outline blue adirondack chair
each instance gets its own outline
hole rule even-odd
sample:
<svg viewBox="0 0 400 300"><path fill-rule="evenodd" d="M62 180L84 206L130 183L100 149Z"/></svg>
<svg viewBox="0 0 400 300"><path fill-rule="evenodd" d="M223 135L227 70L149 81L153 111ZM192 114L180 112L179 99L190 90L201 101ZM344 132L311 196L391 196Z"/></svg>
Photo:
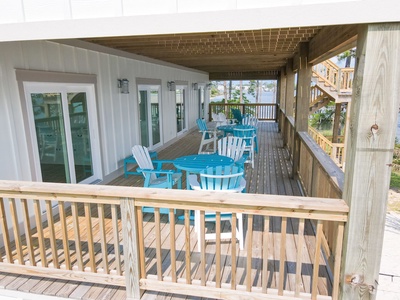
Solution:
<svg viewBox="0 0 400 300"><path fill-rule="evenodd" d="M243 177L243 169L235 166L220 166L208 168L200 173L200 183L197 179L197 176L193 174L188 177L192 190L198 190L232 192L237 193L245 191L246 183L245 179ZM237 232L236 236L239 242L240 249L244 249L243 222L243 217L241 213L237 213ZM205 224L200 224L200 211L196 210L195 213L195 230L198 235L198 248L201 252L201 245L200 226L205 226ZM216 213L212 211L205 211L205 222L216 222ZM221 216L221 221L231 221L232 217L232 213L228 212L223 212L219 215ZM205 240L216 240L216 233L207 233L205 236ZM221 234L221 239L228 239L232 237L232 232L225 232Z"/></svg>
<svg viewBox="0 0 400 300"><path fill-rule="evenodd" d="M216 129L212 130L209 130L206 123L204 119L197 119L196 122L200 132L202 133L202 137L199 148L198 153L199 154L206 154L215 153L216 151L216 145L217 141L221 136L217 130ZM213 147L212 150L209 150L209 147L212 142ZM206 146L205 150L203 147Z"/></svg>
<svg viewBox="0 0 400 300"><path fill-rule="evenodd" d="M235 119L236 119L238 124L242 124L242 120L243 118L242 114L240 110L235 108L232 108L231 111L234 118Z"/></svg>
<svg viewBox="0 0 400 300"><path fill-rule="evenodd" d="M255 144L256 130L253 126L247 125L241 125L234 128L233 134L235 137L239 137L245 140L246 145L245 150L245 152L249 154L247 158L246 163L250 163L252 164L252 168L254 168L254 164Z"/></svg>
<svg viewBox="0 0 400 300"><path fill-rule="evenodd" d="M172 163L172 161L164 160L151 160L151 157L147 148L143 146L139 145L132 146L132 152L135 159L139 167L137 171L142 173L144 177L144 187L153 188L167 188L172 189L174 185L177 185L178 190L182 188L182 173L174 170L168 170L162 169L162 165L166 163ZM143 212L154 212L154 207L143 207ZM168 214L170 209L165 208L161 208L159 213ZM155 169L154 165L158 166Z"/></svg>

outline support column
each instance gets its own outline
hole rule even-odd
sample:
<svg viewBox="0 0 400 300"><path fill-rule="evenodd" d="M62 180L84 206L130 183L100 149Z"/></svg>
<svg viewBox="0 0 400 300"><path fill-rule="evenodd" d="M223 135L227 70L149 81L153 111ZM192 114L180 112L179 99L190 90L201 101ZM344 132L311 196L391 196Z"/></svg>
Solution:
<svg viewBox="0 0 400 300"><path fill-rule="evenodd" d="M339 130L340 126L340 120L342 103L336 103L335 110L334 121L332 133L332 142L334 143L338 143Z"/></svg>
<svg viewBox="0 0 400 300"><path fill-rule="evenodd" d="M288 146L290 153L291 151L290 155L293 155L292 150L293 141L293 137L292 136L290 141L290 137L288 134L289 130L287 130L287 127L291 125L288 122L288 118L294 119L293 118L293 114L294 108L293 110L294 100L294 86L295 74L293 71L293 59L289 59L287 62L286 67L286 79L285 102L285 126L284 141L284 146Z"/></svg>
<svg viewBox="0 0 400 300"><path fill-rule="evenodd" d="M357 43L357 63L353 88L353 93L346 160L345 184L343 194L343 198L348 204L350 208L349 219L346 225L345 231L342 266L340 299L375 299L379 272L385 223L388 192L395 137L400 96L400 23L360 25Z"/></svg>
<svg viewBox="0 0 400 300"><path fill-rule="evenodd" d="M293 176L297 175L299 167L300 155L300 140L298 134L300 132L308 132L308 117L309 111L310 91L312 72L312 65L308 61L309 43L300 43L299 48L299 56L297 86L297 98L296 102L295 123L294 152L293 150Z"/></svg>
<svg viewBox="0 0 400 300"><path fill-rule="evenodd" d="M280 75L278 83L278 95L279 100L278 123L279 131L283 132L284 134L285 115L286 95L286 73L284 68L281 68L280 73Z"/></svg>

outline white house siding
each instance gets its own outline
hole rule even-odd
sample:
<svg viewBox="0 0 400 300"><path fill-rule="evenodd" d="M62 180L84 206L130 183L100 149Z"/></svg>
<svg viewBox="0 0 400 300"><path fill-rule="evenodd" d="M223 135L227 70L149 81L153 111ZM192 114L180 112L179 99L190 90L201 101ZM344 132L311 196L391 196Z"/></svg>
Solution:
<svg viewBox="0 0 400 300"><path fill-rule="evenodd" d="M108 175L122 166L122 160L131 153L131 147L139 141L136 78L146 78L161 79L162 141L166 143L177 137L176 132L175 105L175 93L167 91L166 82L172 80L183 80L188 81L188 90L189 128L194 126L198 111L198 104L191 86L193 82L208 82L208 74L176 68L100 52L94 51L48 41L33 41L29 42L20 42L0 43L0 166L0 180L32 180L27 148L27 144L21 105L15 73L15 69L24 69L89 74L95 74L97 78L97 107L103 176ZM130 85L130 94L120 94L117 85L117 78L128 78Z"/></svg>

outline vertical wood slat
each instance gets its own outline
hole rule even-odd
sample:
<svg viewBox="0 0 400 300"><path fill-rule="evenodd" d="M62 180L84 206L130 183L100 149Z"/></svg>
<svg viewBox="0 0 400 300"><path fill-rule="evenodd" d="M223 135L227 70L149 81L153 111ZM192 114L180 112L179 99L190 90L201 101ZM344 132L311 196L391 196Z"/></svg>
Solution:
<svg viewBox="0 0 400 300"><path fill-rule="evenodd" d="M304 239L304 227L305 221L303 218L299 220L298 236L297 241L297 249L296 266L295 287L295 296L298 297L300 296L300 290L302 283L301 275L302 263L302 255Z"/></svg>
<svg viewBox="0 0 400 300"><path fill-rule="evenodd" d="M138 237L139 237L138 228L142 227L143 222L137 222L138 212L142 212L141 207L135 210L135 202L128 198L121 199L121 215L122 223L123 239L125 271L126 287L126 293L127 299L140 299L141 295L140 286L140 265L142 264L140 260L140 249Z"/></svg>
<svg viewBox="0 0 400 300"><path fill-rule="evenodd" d="M104 204L98 204L98 213L99 231L102 254L102 258L103 268L105 274L109 274L108 257L107 240L106 236L105 221Z"/></svg>
<svg viewBox="0 0 400 300"><path fill-rule="evenodd" d="M171 268L171 272L172 282L177 282L176 265L176 250L175 231L175 218L174 209L169 209L170 232L170 252Z"/></svg>
<svg viewBox="0 0 400 300"><path fill-rule="evenodd" d="M68 230L67 226L65 208L65 204L63 201L59 201L58 205L59 207L59 211L61 226L62 237L65 261L64 263L67 270L71 270L70 250L69 247Z"/></svg>
<svg viewBox="0 0 400 300"><path fill-rule="evenodd" d="M9 263L13 263L14 261L13 259L11 246L8 227L7 222L6 214L4 204L4 200L5 199L1 198L0 205L0 214L1 224L1 228L3 235L3 239L5 247L7 262Z"/></svg>
<svg viewBox="0 0 400 300"><path fill-rule="evenodd" d="M232 217L231 223L232 229L231 250L231 288L232 290L236 290L236 259L237 255L236 253L237 249L236 244L236 238L237 218L237 214L233 212Z"/></svg>
<svg viewBox="0 0 400 300"><path fill-rule="evenodd" d="M15 198L13 199L9 199L10 210L13 227L14 236L14 240L17 254L18 264L25 264L24 262L22 250L21 240L21 236L19 228L19 223L18 219L16 203L16 199Z"/></svg>
<svg viewBox="0 0 400 300"><path fill-rule="evenodd" d="M72 218L73 222L74 231L75 247L75 252L78 268L79 271L83 271L83 265L82 250L80 232L79 227L80 229L79 220L78 203L74 202L71 205Z"/></svg>
<svg viewBox="0 0 400 300"><path fill-rule="evenodd" d="M247 252L246 273L246 290L247 292L251 292L252 280L251 276L252 272L252 250L253 230L253 215L249 213L248 218L247 241Z"/></svg>
<svg viewBox="0 0 400 300"><path fill-rule="evenodd" d="M270 220L269 216L265 216L264 219L263 240L263 250L262 255L263 259L262 276L262 291L263 293L267 293L268 278L268 257L269 253L268 249L269 245L269 236Z"/></svg>
<svg viewBox="0 0 400 300"><path fill-rule="evenodd" d="M161 230L160 221L161 223L160 216L160 208L156 207L155 209L154 207L155 227L156 249L156 259L157 273L157 277L159 281L162 281L162 268L161 239Z"/></svg>
<svg viewBox="0 0 400 300"><path fill-rule="evenodd" d="M278 291L278 295L282 296L283 295L284 283L285 274L286 248L286 241L287 221L287 217L282 217L281 228L281 234L280 253L279 274Z"/></svg>
<svg viewBox="0 0 400 300"><path fill-rule="evenodd" d="M36 266L36 262L34 254L34 250L33 245L31 227L30 218L28 206L28 203L26 199L21 199L23 213L24 223L25 234L27 245L27 249L29 257L29 264L32 266Z"/></svg>
<svg viewBox="0 0 400 300"><path fill-rule="evenodd" d="M185 210L184 213L185 233L185 266L186 280L186 284L191 284L191 265L190 246L190 217L189 210Z"/></svg>
<svg viewBox="0 0 400 300"><path fill-rule="evenodd" d="M46 200L46 205L47 223L49 231L50 237L50 243L52 255L52 263L54 267L58 269L59 268L58 251L56 241L53 213L52 208L52 201L50 200Z"/></svg>
<svg viewBox="0 0 400 300"><path fill-rule="evenodd" d="M41 266L43 267L47 267L48 265L46 254L45 241L44 243L43 227L41 215L41 209L40 200L34 200L34 204L35 218L37 233L39 246L39 250L41 259Z"/></svg>
<svg viewBox="0 0 400 300"><path fill-rule="evenodd" d="M219 288L221 287L221 214L220 212L216 212L216 276L216 287ZM232 234L237 229L232 227Z"/></svg>
<svg viewBox="0 0 400 300"><path fill-rule="evenodd" d="M312 280L311 299L314 299L313 300L317 298L318 287L319 271L319 265L321 252L321 248L323 233L323 222L320 220L318 220L317 227L316 242L315 249L315 253L313 265L313 275Z"/></svg>
<svg viewBox="0 0 400 300"><path fill-rule="evenodd" d="M343 245L343 243L344 223L340 222L337 226L336 245L334 252L334 269L333 280L332 295L332 299L338 299L339 295L340 272L341 261L341 257Z"/></svg>
<svg viewBox="0 0 400 300"><path fill-rule="evenodd" d="M84 203L84 207L86 223L88 251L89 255L89 265L90 271L95 273L97 272L96 267L95 257L94 248L93 232L92 223L91 208L91 204L89 203Z"/></svg>
<svg viewBox="0 0 400 300"><path fill-rule="evenodd" d="M121 264L120 244L119 243L119 234L118 221L117 206L114 204L112 204L111 207L113 235L114 244L114 248L115 262L117 275L122 275ZM143 223L138 223L141 224Z"/></svg>
<svg viewBox="0 0 400 300"><path fill-rule="evenodd" d="M200 249L200 258L201 262L200 263L200 267L201 285L205 287L206 281L206 253L205 248L206 250L205 231L205 211L203 210L201 211L200 212L200 242L199 240L201 246Z"/></svg>
<svg viewBox="0 0 400 300"><path fill-rule="evenodd" d="M142 207L136 207L136 208L138 232L139 255L140 273L140 278L146 278L145 261L145 247L144 243L143 222L143 216Z"/></svg>

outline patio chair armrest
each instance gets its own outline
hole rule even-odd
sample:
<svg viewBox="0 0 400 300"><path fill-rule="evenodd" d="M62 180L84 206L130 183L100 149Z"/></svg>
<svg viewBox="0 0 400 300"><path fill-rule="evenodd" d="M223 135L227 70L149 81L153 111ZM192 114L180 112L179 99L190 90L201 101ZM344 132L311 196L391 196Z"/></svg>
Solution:
<svg viewBox="0 0 400 300"><path fill-rule="evenodd" d="M187 180L189 181L190 187L194 190L200 190L200 184L197 180L197 175L193 174L189 174Z"/></svg>
<svg viewBox="0 0 400 300"><path fill-rule="evenodd" d="M139 172L155 174L170 174L179 173L181 172L177 172L173 170L158 170L142 169L138 168L137 171Z"/></svg>
<svg viewBox="0 0 400 300"><path fill-rule="evenodd" d="M161 160L155 159L157 160L152 160L153 165L155 166L157 170L161 170L162 169L162 165L165 164L173 164L173 160Z"/></svg>

